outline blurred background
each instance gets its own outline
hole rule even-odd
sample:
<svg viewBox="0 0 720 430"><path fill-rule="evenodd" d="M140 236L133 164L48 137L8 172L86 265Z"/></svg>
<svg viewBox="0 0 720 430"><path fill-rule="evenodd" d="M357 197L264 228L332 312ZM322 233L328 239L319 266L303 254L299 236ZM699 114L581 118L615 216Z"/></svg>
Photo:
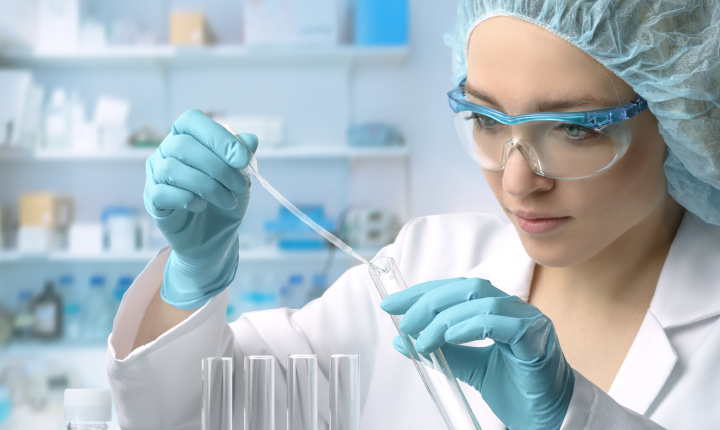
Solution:
<svg viewBox="0 0 720 430"><path fill-rule="evenodd" d="M449 212L474 211L501 213L480 173L458 144L445 94L451 87L450 55L441 38L455 18L456 2L427 2L419 0L123 0L0 0L0 429L63 429L62 394L65 388L107 388L103 359L114 316L124 292L165 242L143 207L145 162L183 111L197 108L238 131L255 133L259 136L258 162L262 175L285 196L368 258L393 239L400 227L412 217ZM321 294L354 261L328 247L288 213L256 183L240 234L241 248L239 271L230 289L229 322L245 311L283 306L298 307Z"/></svg>

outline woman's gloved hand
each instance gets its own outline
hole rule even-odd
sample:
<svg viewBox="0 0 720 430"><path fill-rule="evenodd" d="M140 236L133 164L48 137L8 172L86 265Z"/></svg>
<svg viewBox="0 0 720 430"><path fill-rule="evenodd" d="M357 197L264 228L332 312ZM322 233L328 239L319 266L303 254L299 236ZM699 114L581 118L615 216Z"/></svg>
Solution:
<svg viewBox="0 0 720 430"><path fill-rule="evenodd" d="M559 429L564 419L573 391L574 375L563 355L552 322L535 307L514 296L509 296L482 279L455 278L450 280L426 282L391 295L382 301L381 306L386 312L395 315L404 314L400 326L400 331L417 337L416 347L419 353L428 353L437 348L441 348L455 376L478 390L495 414L511 429ZM494 344L484 347L474 347L458 345L485 338L494 340ZM402 340L398 335L393 343L397 350L408 355Z"/></svg>
<svg viewBox="0 0 720 430"><path fill-rule="evenodd" d="M172 248L165 268L161 296L165 302L182 309L197 309L229 285L235 275L238 262L238 229L248 205L250 180L237 170L246 166L258 143L256 136L252 134L237 135L248 145L249 150L223 127L199 111L191 110L182 114L173 125L171 132L146 162L145 206Z"/></svg>

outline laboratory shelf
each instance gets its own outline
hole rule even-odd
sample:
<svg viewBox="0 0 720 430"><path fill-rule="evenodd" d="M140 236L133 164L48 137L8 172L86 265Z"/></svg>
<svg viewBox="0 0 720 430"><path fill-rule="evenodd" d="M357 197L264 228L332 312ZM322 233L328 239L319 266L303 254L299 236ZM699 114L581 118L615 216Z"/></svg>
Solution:
<svg viewBox="0 0 720 430"><path fill-rule="evenodd" d="M409 153L407 146L373 147L327 146L292 146L258 149L257 159L280 160L291 160L295 159L312 160L348 160L371 159L401 159L407 157ZM144 161L154 152L155 148L122 149L124 150L82 152L70 150L29 150L0 148L0 162L38 161L43 162L51 161L55 162L96 161Z"/></svg>
<svg viewBox="0 0 720 430"><path fill-rule="evenodd" d="M61 251L42 253L25 253L17 251L4 251L0 253L0 265L5 264L47 262L59 262L63 263L70 262L88 262L135 263L146 263L156 255L157 251L142 251L127 253L113 253L109 252L93 253L73 253Z"/></svg>
<svg viewBox="0 0 720 430"><path fill-rule="evenodd" d="M44 52L16 48L0 51L0 66L41 68L46 67L96 67L107 68L121 66L158 66L172 68L264 65L273 64L296 65L397 65L402 64L408 56L408 46L368 47L347 46L325 47L248 47L240 45L217 45L196 47L158 46L112 46L101 48L84 48L72 50Z"/></svg>
<svg viewBox="0 0 720 430"><path fill-rule="evenodd" d="M94 353L107 351L107 340L101 340L90 341L82 340L68 340L64 339L44 341L42 340L33 339L31 340L13 340L7 344L2 346L5 358L35 356L39 353L46 353L51 352L61 357L66 350L72 350L74 351L83 350Z"/></svg>
<svg viewBox="0 0 720 430"><path fill-rule="evenodd" d="M43 253L23 253L16 251L1 251L0 256L0 265L7 265L46 262L70 263L74 262L83 263L133 263L146 264L157 255L157 251L142 251L126 253L113 253L109 252L93 253L71 253L62 251ZM308 251L282 251L274 247L259 247L240 250L239 257L240 263L247 262L322 262L328 257L328 253L331 249ZM357 252L365 258L372 258L380 249L358 249ZM341 252L334 251L336 260L351 262L351 257Z"/></svg>

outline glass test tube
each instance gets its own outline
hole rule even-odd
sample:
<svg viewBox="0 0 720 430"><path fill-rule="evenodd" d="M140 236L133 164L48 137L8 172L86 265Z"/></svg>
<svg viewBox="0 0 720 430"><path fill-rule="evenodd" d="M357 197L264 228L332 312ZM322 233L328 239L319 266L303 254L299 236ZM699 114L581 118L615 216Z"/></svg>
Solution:
<svg viewBox="0 0 720 430"><path fill-rule="evenodd" d="M359 370L359 355L333 354L331 358L330 381L330 430L360 430L360 393Z"/></svg>
<svg viewBox="0 0 720 430"><path fill-rule="evenodd" d="M294 354L288 356L287 360L288 368L288 391L287 414L288 430L318 430L317 381L317 355L304 355Z"/></svg>
<svg viewBox="0 0 720 430"><path fill-rule="evenodd" d="M392 319L402 338L415 366L418 371L448 430L477 430L481 429L441 350L437 349L426 356L418 354L415 348L415 339L399 331L401 316L393 315ZM382 298L407 288L406 284L395 262L392 258L385 257L374 260L369 269L372 278Z"/></svg>
<svg viewBox="0 0 720 430"><path fill-rule="evenodd" d="M201 430L232 430L233 386L233 359L229 357L207 357L202 359L202 385Z"/></svg>
<svg viewBox="0 0 720 430"><path fill-rule="evenodd" d="M244 428L250 430L275 430L274 387L274 356L244 356L245 395L244 416Z"/></svg>

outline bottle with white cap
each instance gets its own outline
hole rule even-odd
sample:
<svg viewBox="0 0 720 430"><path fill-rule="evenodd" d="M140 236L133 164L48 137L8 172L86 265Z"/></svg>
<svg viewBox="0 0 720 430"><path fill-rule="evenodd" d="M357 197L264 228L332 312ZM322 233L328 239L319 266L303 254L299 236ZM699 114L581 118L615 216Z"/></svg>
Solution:
<svg viewBox="0 0 720 430"><path fill-rule="evenodd" d="M65 419L68 423L66 430L106 430L109 428L108 423L112 418L112 408L110 391L106 389L66 389L64 395L64 415Z"/></svg>

